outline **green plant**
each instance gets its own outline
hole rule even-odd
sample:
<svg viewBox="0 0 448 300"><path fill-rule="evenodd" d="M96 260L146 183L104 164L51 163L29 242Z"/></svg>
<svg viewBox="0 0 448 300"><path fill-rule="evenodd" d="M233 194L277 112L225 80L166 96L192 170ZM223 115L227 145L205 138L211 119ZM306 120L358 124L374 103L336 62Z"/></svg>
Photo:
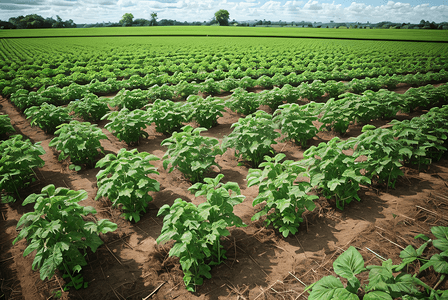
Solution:
<svg viewBox="0 0 448 300"><path fill-rule="evenodd" d="M318 119L315 113L314 109L308 110L311 106L305 105L301 106L294 103L292 104L285 104L280 106L278 110L275 111L273 120L281 130L282 134L286 136L283 140L294 140L296 144L306 148L308 140L312 139L317 134L318 130L312 122Z"/></svg>
<svg viewBox="0 0 448 300"><path fill-rule="evenodd" d="M32 194L24 200L23 205L35 203L33 212L25 213L18 222L17 228L23 227L13 244L24 238L28 239L29 245L24 251L24 257L35 251L37 251L32 266L33 270L39 268L41 280L50 279L58 269L65 273L62 277L71 279L65 288L73 286L77 289L87 286L87 282L83 282L82 274L74 275L80 272L82 267L87 265L85 249L89 248L94 252L103 243L97 234L110 232L116 230L117 225L106 219L95 222L86 222L82 217L96 213L95 208L82 206L77 203L87 198L87 191L75 191L64 188L57 188L53 185L48 185L42 189L41 194Z"/></svg>
<svg viewBox="0 0 448 300"><path fill-rule="evenodd" d="M107 137L97 125L86 122L81 123L81 122L74 120L67 124L62 124L58 126L58 129L55 133L56 137L49 142L49 147L54 147L61 152L58 158L60 161L68 158L69 156L71 162L70 169L80 170L82 164L86 164L91 167L93 167L93 163L98 154L103 152L104 150L100 142L101 139L107 139Z"/></svg>
<svg viewBox="0 0 448 300"><path fill-rule="evenodd" d="M248 115L255 112L261 104L261 98L255 93L250 93L240 87L235 89L231 97L227 102L227 107L236 112L241 114Z"/></svg>
<svg viewBox="0 0 448 300"><path fill-rule="evenodd" d="M288 103L296 103L300 97L300 92L298 88L293 87L289 84L285 84L279 91L283 99L283 101L285 101Z"/></svg>
<svg viewBox="0 0 448 300"><path fill-rule="evenodd" d="M71 101L85 97L87 97L88 93L88 85L79 85L75 83L71 83L70 85L63 88L64 97L64 101Z"/></svg>
<svg viewBox="0 0 448 300"><path fill-rule="evenodd" d="M97 173L98 189L96 200L102 197L108 197L111 202L113 207L118 207L122 209L124 218L128 220L138 222L140 219L141 212L146 212L146 208L148 204L153 199L147 192L155 191L159 191L160 187L159 183L154 179L148 177L149 174L159 174L156 169L149 161L160 160L156 156L145 152L139 153L137 149L129 151L123 148L119 151L117 155L109 154L96 163L96 168L104 168Z"/></svg>
<svg viewBox="0 0 448 300"><path fill-rule="evenodd" d="M7 192L16 193L18 197L18 189L22 187L26 187L29 183L35 180L33 168L39 167L43 167L45 163L39 156L46 154L43 148L40 144L40 142L33 144L28 139L24 140L22 135L15 135L6 140L0 142L0 191L4 190Z"/></svg>
<svg viewBox="0 0 448 300"><path fill-rule="evenodd" d="M394 92L382 89L377 92L367 91L363 93L362 101L367 104L368 103L375 103L377 107L374 107L376 114L379 118L389 119L395 117L398 111L402 108L403 104L402 96Z"/></svg>
<svg viewBox="0 0 448 300"><path fill-rule="evenodd" d="M165 83L166 79L163 80L162 78L164 85L163 83L160 87L159 85L155 85L148 89L148 96L149 102L153 102L157 100L158 99L166 100L170 100L173 98L174 94L171 86L170 86Z"/></svg>
<svg viewBox="0 0 448 300"><path fill-rule="evenodd" d="M220 84L220 88L225 92L229 92L239 87L238 82L235 78L231 77L227 77L227 78L221 81Z"/></svg>
<svg viewBox="0 0 448 300"><path fill-rule="evenodd" d="M245 89L255 87L257 84L256 80L255 80L248 76L244 76L244 77L240 79L239 83L239 87L245 90Z"/></svg>
<svg viewBox="0 0 448 300"><path fill-rule="evenodd" d="M128 145L139 142L140 138L146 138L150 135L146 132L144 130L149 123L147 115L145 111L138 109L131 111L125 107L119 111L111 111L102 117L102 121L104 119L111 121L105 125L105 128L117 137L121 141L125 141Z"/></svg>
<svg viewBox="0 0 448 300"><path fill-rule="evenodd" d="M322 107L323 114L319 121L323 123L319 130L326 128L327 130L332 128L336 131L342 134L346 132L351 121L353 121L357 118L354 115L358 113L357 107L354 106L352 101L346 100L345 98L336 101L334 98L330 98L325 104L323 108Z"/></svg>
<svg viewBox="0 0 448 300"><path fill-rule="evenodd" d="M348 87L342 82L337 82L334 80L330 80L325 83L325 87L324 90L329 94L327 95L331 98L336 98L340 95L344 93L348 90Z"/></svg>
<svg viewBox="0 0 448 300"><path fill-rule="evenodd" d="M256 85L267 89L271 89L273 86L273 82L271 78L265 75L263 75L256 80Z"/></svg>
<svg viewBox="0 0 448 300"><path fill-rule="evenodd" d="M276 87L271 90L265 90L259 93L258 96L260 97L262 105L267 105L272 109L270 110L275 111L279 106L279 105L283 104L285 97L281 90L277 87Z"/></svg>
<svg viewBox="0 0 448 300"><path fill-rule="evenodd" d="M48 86L46 89L40 90L40 94L43 98L50 99L46 102L53 104L57 106L66 104L68 102L64 100L64 94L63 90L56 86Z"/></svg>
<svg viewBox="0 0 448 300"><path fill-rule="evenodd" d="M311 185L322 189L323 195L328 199L335 197L336 203L336 207L343 210L345 205L349 203L354 199L361 201L356 192L360 189L359 184L364 183L371 184L371 180L368 177L361 175L362 164L355 163L356 155L349 156L342 152L348 146L338 138L336 137L327 143L321 143L317 146L312 146L304 152L304 158L301 162L307 169L310 175L310 179Z"/></svg>
<svg viewBox="0 0 448 300"><path fill-rule="evenodd" d="M184 275L184 282L188 291L195 291L195 286L203 284L203 277L211 278L210 266L220 264L225 257L225 251L220 241L221 237L230 235L226 227L235 226L240 227L245 226L239 217L235 216L232 208L244 200L237 183L229 182L223 184L219 182L224 176L220 174L215 178L204 178L205 184L197 183L188 189L197 196L206 195L206 201L198 206L186 202L181 199L176 199L171 207L167 204L163 205L158 212L158 216L164 216L162 232L157 239L157 243L164 243L173 239L175 243L169 252L169 256L179 257Z"/></svg>
<svg viewBox="0 0 448 300"><path fill-rule="evenodd" d="M310 101L314 101L325 94L325 88L324 90L325 85L323 84L321 80L315 80L310 84L308 84L304 82L302 82L298 88L299 91L302 98L306 98Z"/></svg>
<svg viewBox="0 0 448 300"><path fill-rule="evenodd" d="M119 110L125 107L130 110L140 109L149 103L148 91L142 91L141 89L127 90L123 88L117 94L113 99L111 103L114 106L118 106Z"/></svg>
<svg viewBox="0 0 448 300"><path fill-rule="evenodd" d="M199 88L197 84L189 83L184 80L182 80L174 87L175 93L176 96L181 99L186 99L188 96L197 94L199 92Z"/></svg>
<svg viewBox="0 0 448 300"><path fill-rule="evenodd" d="M85 95L82 99L70 102L68 106L69 110L74 112L78 116L82 118L86 121L99 121L109 110L107 103L104 99L100 99L94 94L90 93Z"/></svg>
<svg viewBox="0 0 448 300"><path fill-rule="evenodd" d="M391 260L383 261L382 266L371 265L364 268L364 261L360 253L351 245L347 250L340 255L333 263L334 273L348 280L345 288L341 280L331 275L323 278L309 286L305 290L312 290L308 298L310 300L323 300L342 299L359 300L358 291L361 288L365 293L363 300L374 300L379 299L390 300L405 296L416 296L420 293L416 286L421 285L426 285L418 279L408 274L401 273L394 277L394 266ZM360 280L355 276L369 269L369 282L367 286L361 287Z"/></svg>
<svg viewBox="0 0 448 300"><path fill-rule="evenodd" d="M69 110L65 107L59 106L55 106L51 104L43 103L40 107L36 106L31 107L26 109L24 113L26 114L27 119L31 118L30 126L36 125L46 132L49 133L54 133L57 127L62 124L70 122L72 119L69 114Z"/></svg>
<svg viewBox="0 0 448 300"><path fill-rule="evenodd" d="M219 142L217 139L208 137L201 136L200 133L207 130L204 128L194 128L189 125L183 127L181 132L174 132L171 137L164 140L161 145L168 148L163 158L163 166L166 170L170 164L171 166L168 172L171 172L175 167L184 174L184 176L192 182L201 181L204 177L206 172L214 165L218 167L220 166L215 162L216 155L222 155L222 151L219 146Z"/></svg>
<svg viewBox="0 0 448 300"><path fill-rule="evenodd" d="M0 137L6 135L6 134L15 132L15 130L13 126L11 125L11 121L8 115L6 115L0 114Z"/></svg>
<svg viewBox="0 0 448 300"><path fill-rule="evenodd" d="M204 81L204 82L200 84L200 91L209 94L216 94L220 92L221 88L219 82L214 82L216 81L212 78L209 78Z"/></svg>
<svg viewBox="0 0 448 300"><path fill-rule="evenodd" d="M199 96L191 95L187 98L187 102L191 103L192 113L192 118L202 127L209 129L218 124L217 121L218 117L222 117L224 115L221 113L225 111L225 106L224 101L220 98L207 97L205 99Z"/></svg>
<svg viewBox="0 0 448 300"><path fill-rule="evenodd" d="M149 104L149 108L147 110L150 122L154 122L156 126L156 131L167 135L171 134L175 131L177 131L182 127L184 122L189 122L191 119L192 109L190 103L176 102L169 100L163 100L157 99L153 104Z"/></svg>
<svg viewBox="0 0 448 300"><path fill-rule="evenodd" d="M441 158L443 154L447 149L444 145L447 139L448 133L448 128L446 124L446 116L448 116L448 106L445 106L441 109L437 108L431 109L431 111L421 117L416 117L410 120L404 120L402 121L394 120L389 124L393 125L394 134L403 148L411 148L407 152L407 158L405 159L405 163L410 163L417 164L420 169L421 164L426 165L430 164L432 160L437 160Z"/></svg>
<svg viewBox="0 0 448 300"><path fill-rule="evenodd" d="M280 136L279 132L275 131L276 127L272 119L271 115L263 111L257 111L256 113L249 115L244 118L240 118L237 123L232 124L231 128L234 128L233 132L227 136L224 137L222 144L222 149L235 148L235 156L238 160L242 155L242 158L251 162L254 167L257 167L262 161L265 155L271 154L275 153L271 145L278 143L274 140Z"/></svg>
<svg viewBox="0 0 448 300"><path fill-rule="evenodd" d="M394 137L394 131L389 129L376 128L372 125L365 125L362 130L362 134L355 138L347 140L347 146L355 150L356 156L366 156L367 160L363 164L369 178L371 179L376 177L378 182L381 183L386 182L386 186L389 187L395 188L396 179L403 174L401 169L402 165L401 163L405 157L412 153L412 147L406 146L398 141Z"/></svg>
<svg viewBox="0 0 448 300"><path fill-rule="evenodd" d="M303 181L299 182L295 182L298 176L306 171L305 168L290 160L280 163L287 155L280 153L273 157L265 156L266 161L260 164L258 169L249 169L247 177L248 187L255 185L259 185L259 192L252 204L254 206L261 203L266 202L261 211L257 213L252 217L252 221L258 220L262 215L268 215L266 222L267 226L271 224L286 238L290 233L294 235L303 221L302 215L306 209L310 211L314 210L315 206L313 200L319 197L307 194L312 188L310 183Z"/></svg>

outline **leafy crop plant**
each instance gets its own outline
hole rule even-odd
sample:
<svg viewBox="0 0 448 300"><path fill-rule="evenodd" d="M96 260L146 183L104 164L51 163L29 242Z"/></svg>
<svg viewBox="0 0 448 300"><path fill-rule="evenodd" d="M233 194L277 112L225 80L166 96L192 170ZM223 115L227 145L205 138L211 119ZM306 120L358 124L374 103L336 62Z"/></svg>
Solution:
<svg viewBox="0 0 448 300"><path fill-rule="evenodd" d="M242 155L242 158L251 162L254 167L256 167L262 162L265 155L275 153L271 145L278 143L274 140L280 136L280 132L275 131L276 127L271 115L263 111L259 111L244 118L240 118L237 123L232 124L233 132L224 138L222 145L222 149L235 148L235 156L238 160Z"/></svg>
<svg viewBox="0 0 448 300"><path fill-rule="evenodd" d="M290 160L279 163L285 158L286 154L280 153L273 158L265 155L265 162L261 163L258 169L249 169L247 177L248 187L255 185L259 185L259 192L252 204L254 206L261 203L266 202L261 211L255 214L252 218L253 221L257 220L264 215L268 215L266 221L266 226L272 224L274 228L279 230L285 238L290 234L295 234L303 220L302 215L306 210L313 211L315 207L314 201L318 196L308 194L313 187L307 181L298 182L294 182L300 174L304 175L306 170L297 163Z"/></svg>
<svg viewBox="0 0 448 300"><path fill-rule="evenodd" d="M90 93L85 95L81 100L75 101L70 102L68 106L69 110L74 112L77 116L81 117L86 121L99 121L109 110L107 103L103 99L99 98L94 94Z"/></svg>
<svg viewBox="0 0 448 300"><path fill-rule="evenodd" d="M156 242L160 244L172 240L176 241L169 252L169 256L179 257L181 266L184 273L183 279L188 291L195 292L196 286L203 284L203 277L211 278L211 266L221 264L226 257L221 242L221 237L231 234L227 228L232 226L241 227L246 226L239 217L233 214L234 206L242 202L244 198L237 183L232 182L220 183L224 175L220 174L215 178L205 178L203 183L197 183L188 189L197 196L206 196L206 202L196 205L186 202L180 198L176 199L171 207L167 204L163 205L158 212L158 216L164 216L162 232Z"/></svg>
<svg viewBox="0 0 448 300"><path fill-rule="evenodd" d="M55 133L56 137L49 142L49 147L54 147L61 152L58 159L63 160L69 157L71 162L70 169L80 170L82 164L86 164L90 167L93 167L93 163L96 157L101 153L103 153L104 150L100 142L101 139L107 139L107 137L97 125L86 122L81 123L81 122L74 120L67 124L60 125Z"/></svg>
<svg viewBox="0 0 448 300"><path fill-rule="evenodd" d="M304 158L300 163L306 167L309 173L311 185L322 189L323 195L328 199L334 197L336 201L336 207L343 210L345 205L348 204L355 199L361 201L357 193L360 188L359 184L364 183L371 184L371 180L368 177L361 175L362 164L355 163L355 156L346 155L343 151L347 146L343 141L336 137L327 143L321 143L317 146L313 146L304 152Z"/></svg>
<svg viewBox="0 0 448 300"><path fill-rule="evenodd" d="M112 121L105 125L105 128L117 137L121 141L125 141L128 145L133 144L138 144L141 137L146 138L150 135L146 132L144 130L149 123L147 113L144 111L138 109L131 111L125 107L119 111L112 111L103 116L101 120L106 119Z"/></svg>
<svg viewBox="0 0 448 300"><path fill-rule="evenodd" d="M123 148L119 151L117 155L111 154L107 155L96 164L96 168L104 168L97 173L98 189L96 200L102 197L108 197L111 202L113 207L118 207L122 209L124 218L130 221L134 220L137 223L140 219L140 214L146 211L146 207L152 198L148 193L152 191L159 191L160 185L156 180L147 176L150 174L159 174L154 166L149 162L160 159L154 155L144 152L139 153L137 149L129 151Z"/></svg>
<svg viewBox="0 0 448 300"><path fill-rule="evenodd" d="M359 300L358 291L365 293L362 300L391 300L403 297L402 299L429 299L427 298L422 298L417 285L426 286L421 280L408 274L402 273L395 275L396 271L391 259L384 261L381 266L372 265L365 268L363 259L360 253L352 246L351 246L334 261L333 266L334 272L341 277L347 280L347 284L345 287L342 280L331 275L323 278L309 286L306 290L312 289L308 299L311 300L335 300L340 299ZM355 276L367 271L369 271L368 277L369 283L365 286L361 286L360 280ZM446 299L444 298L429 298L432 299Z"/></svg>
<svg viewBox="0 0 448 300"><path fill-rule="evenodd" d="M185 177L194 183L200 181L204 178L206 172L214 165L218 167L220 166L215 162L215 157L223 153L219 145L219 141L214 138L201 136L200 133L207 130L204 128L194 128L189 125L183 127L181 132L174 132L171 137L164 140L161 144L163 146L167 146L168 148L163 158L163 166L166 170L170 164L171 166L168 172L171 172L175 167L184 174Z"/></svg>
<svg viewBox="0 0 448 300"><path fill-rule="evenodd" d="M65 107L59 106L55 106L51 104L44 103L40 106L33 106L25 110L25 114L27 119L31 118L30 126L36 125L47 133L54 133L59 125L70 122L72 119L69 114L69 110Z"/></svg>
<svg viewBox="0 0 448 300"><path fill-rule="evenodd" d="M28 186L29 183L35 180L33 168L44 166L45 162L40 156L46 154L43 148L40 144L40 142L33 144L27 138L25 141L22 135L15 135L6 140L0 142L0 191L4 190L9 193L16 193L18 196L18 189Z"/></svg>
<svg viewBox="0 0 448 300"><path fill-rule="evenodd" d="M4 115L0 114L0 137L1 137L6 134L15 132L15 130L13 126L11 125L11 121L8 115Z"/></svg>
<svg viewBox="0 0 448 300"><path fill-rule="evenodd" d="M34 211L24 214L20 219L17 226L22 228L13 244L24 238L28 239L29 244L22 255L26 256L36 250L36 254L32 266L33 270L40 269L40 280L50 279L58 269L62 271L64 278L68 278L70 282L66 285L64 290L71 286L76 288L87 287L87 283L79 273L83 267L87 265L85 258L87 247L94 252L103 242L98 235L116 230L117 225L106 219L102 219L97 222L86 222L82 217L96 213L95 208L82 206L77 203L87 198L87 191L75 191L64 188L57 188L53 185L48 185L42 189L41 194L32 194L25 199L22 205L34 203Z"/></svg>
<svg viewBox="0 0 448 300"><path fill-rule="evenodd" d="M192 95L187 98L187 102L191 103L192 114L192 118L202 127L209 129L217 125L218 125L217 119L223 116L222 112L226 111L225 110L225 105L224 101L220 98L208 96L206 99L196 95Z"/></svg>

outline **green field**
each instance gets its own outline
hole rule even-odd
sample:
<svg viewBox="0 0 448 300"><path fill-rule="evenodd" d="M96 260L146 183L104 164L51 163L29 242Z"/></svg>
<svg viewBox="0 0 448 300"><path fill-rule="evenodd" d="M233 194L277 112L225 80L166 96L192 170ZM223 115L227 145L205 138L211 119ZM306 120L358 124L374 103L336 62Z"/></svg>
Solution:
<svg viewBox="0 0 448 300"><path fill-rule="evenodd" d="M399 29L335 29L313 28L270 28L264 27L260 28L250 27L186 26L175 26L171 27L124 27L102 28L81 28L59 29L32 29L0 30L0 38L27 37L55 37L86 36L131 36L135 35L158 36L251 36L282 37L325 38L386 40L435 41L448 42L448 35L446 31L442 30L421 30Z"/></svg>

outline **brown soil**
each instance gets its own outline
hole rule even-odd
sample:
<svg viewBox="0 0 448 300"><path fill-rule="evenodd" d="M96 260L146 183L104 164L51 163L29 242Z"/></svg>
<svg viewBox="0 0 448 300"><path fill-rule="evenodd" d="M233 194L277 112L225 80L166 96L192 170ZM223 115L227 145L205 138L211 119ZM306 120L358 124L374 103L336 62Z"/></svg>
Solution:
<svg viewBox="0 0 448 300"><path fill-rule="evenodd" d="M448 157L431 165L428 170L421 171L411 168L404 168L405 176L399 179L394 190L375 186L362 188L360 192L361 203L352 203L343 211L336 210L332 202L322 198L317 201L317 207L314 212L305 214L305 221L296 235L285 239L271 228L265 228L262 221L252 222L250 217L258 210L252 206L252 201L257 194L257 187L247 187L245 178L248 172L248 166L239 166L231 150L216 159L224 175L224 180L237 182L246 198L242 204L236 206L235 212L248 226L244 228L230 229L231 235L223 239L228 259L221 265L212 268L212 279L205 280L195 293L186 292L182 279L182 272L177 259L167 257L171 244L157 245L155 241L159 235L162 227L162 218L157 217L158 209L165 204L171 205L177 197L197 204L203 202L204 198L196 198L186 190L192 185L176 170L169 174L163 169L161 161L154 162L161 175L156 177L161 185L160 192L152 193L154 200L150 203L148 211L137 224L125 221L117 210L111 209L106 200L94 201L97 189L96 180L97 169L84 169L79 172L69 171L67 162L57 162L57 155L48 145L53 136L46 134L38 128L30 126L29 121L6 99L0 99L0 111L9 115L17 132L26 136L34 142L41 141L46 153L43 157L46 165L37 172L38 181L21 193L22 199L50 184L76 190L83 189L88 192L88 199L81 204L95 207L99 218L108 218L119 225L116 232L102 236L105 243L94 253L88 253L88 265L82 272L85 280L89 282L89 288L78 290L71 289L61 294L63 299L256 299L306 299L308 294L303 288L326 275L333 274L332 263L336 257L351 245L356 246L368 264L381 264L381 260L371 251L398 264L401 248L410 244L418 246L421 240L414 240L414 236L419 233L430 235L430 226L448 226ZM9 204L1 204L0 233L0 299L48 299L64 285L63 279L58 275L51 280L41 281L38 272L31 269L33 255L22 257L27 243L23 240L12 246L13 239L17 236L16 225L22 214L32 210L32 204L24 207L18 202ZM147 128L150 137L141 141L138 150L152 153L161 159L166 149L159 144L167 137L155 132L154 125ZM218 121L219 125L204 134L220 139L231 132L230 126L242 116L228 110ZM276 151L285 153L289 159L301 159L304 151L293 143L279 143L273 147ZM98 123L110 140L101 142L106 151L116 153L122 148L129 148L104 129L104 122ZM312 144L330 140L335 135L331 132L323 132L313 140ZM358 135L362 126L353 124L344 138ZM423 279L433 287L438 280L429 271ZM438 288L448 288L446 280ZM380 127L388 122L375 122ZM216 176L216 169L210 176ZM400 118L410 118L406 114Z"/></svg>

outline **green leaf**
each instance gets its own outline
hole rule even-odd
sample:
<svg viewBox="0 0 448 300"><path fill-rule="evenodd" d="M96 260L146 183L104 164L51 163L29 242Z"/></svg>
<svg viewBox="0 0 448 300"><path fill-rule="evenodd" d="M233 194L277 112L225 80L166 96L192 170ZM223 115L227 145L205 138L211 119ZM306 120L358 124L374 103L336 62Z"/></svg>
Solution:
<svg viewBox="0 0 448 300"><path fill-rule="evenodd" d="M41 247L41 240L35 239L37 240L33 240L33 241L24 251L23 255L24 257L28 255L33 251Z"/></svg>
<svg viewBox="0 0 448 300"><path fill-rule="evenodd" d="M339 275L344 278L349 279L360 273L365 270L364 265L364 261L360 253L356 249L355 247L351 246L334 261L333 265L335 273Z"/></svg>
<svg viewBox="0 0 448 300"><path fill-rule="evenodd" d="M444 274L448 274L448 261L440 254L434 254L427 263L426 263L420 268L420 272L421 271L425 270L431 266L433 267L436 272Z"/></svg>
<svg viewBox="0 0 448 300"><path fill-rule="evenodd" d="M104 234L108 232L112 232L116 230L117 228L117 224L112 222L107 219L102 219L97 222L97 224L98 232Z"/></svg>
<svg viewBox="0 0 448 300"><path fill-rule="evenodd" d="M381 291L372 291L374 292L370 292L365 295L364 296L363 300L393 300L393 299L388 293Z"/></svg>
<svg viewBox="0 0 448 300"><path fill-rule="evenodd" d="M432 234L438 239L433 241L433 245L437 248L442 251L447 251L448 249L448 227L438 226L436 227L432 227L431 230Z"/></svg>
<svg viewBox="0 0 448 300"><path fill-rule="evenodd" d="M45 194L50 197L54 195L55 191L55 186L52 184L50 184L46 186L42 189L42 193Z"/></svg>
<svg viewBox="0 0 448 300"><path fill-rule="evenodd" d="M308 298L308 300L332 300L334 295L336 291L340 289L344 289L345 291L343 284L338 279L331 275L329 276L324 277L314 284L312 288L312 292L310 294Z"/></svg>

